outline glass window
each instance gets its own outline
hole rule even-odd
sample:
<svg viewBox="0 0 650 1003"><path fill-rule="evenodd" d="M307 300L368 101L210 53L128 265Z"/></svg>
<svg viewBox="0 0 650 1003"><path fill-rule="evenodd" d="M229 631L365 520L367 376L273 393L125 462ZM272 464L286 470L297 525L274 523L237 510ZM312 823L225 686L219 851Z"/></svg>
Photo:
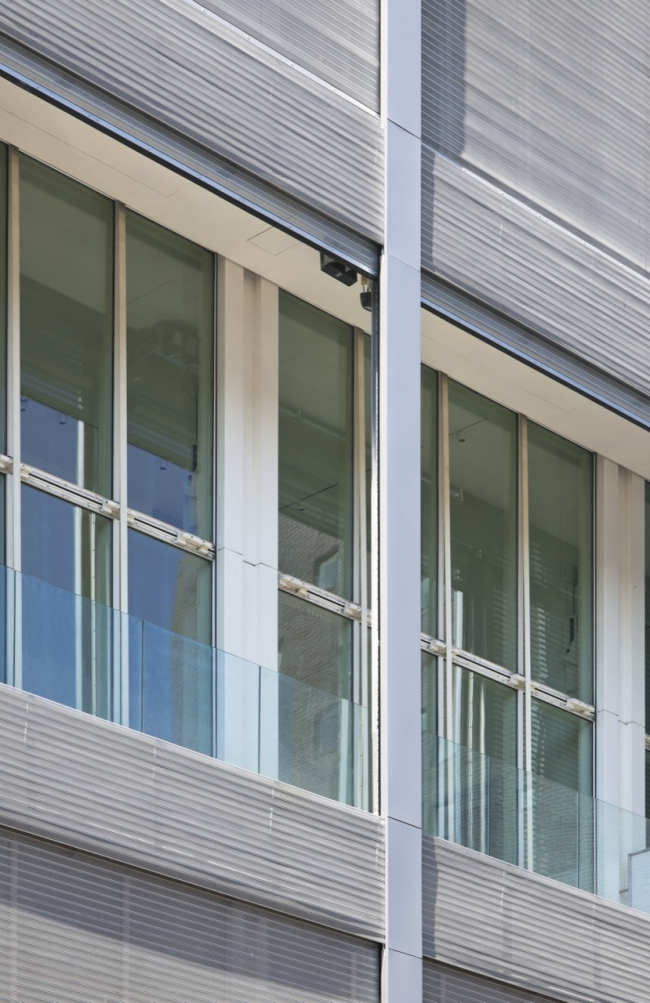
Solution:
<svg viewBox="0 0 650 1003"><path fill-rule="evenodd" d="M345 699L351 699L352 661L352 622L347 618L330 612L284 592L279 592L279 671L301 682Z"/></svg>
<svg viewBox="0 0 650 1003"><path fill-rule="evenodd" d="M129 610L133 616L171 632L207 644L211 643L212 626L211 607L212 562L134 530L129 530Z"/></svg>
<svg viewBox="0 0 650 1003"><path fill-rule="evenodd" d="M650 482L646 482L645 487L645 728L646 734L650 734Z"/></svg>
<svg viewBox="0 0 650 1003"><path fill-rule="evenodd" d="M423 365L422 370L421 401L421 540L421 630L432 637L437 635L437 583L438 521L437 517L438 499L438 396L437 373Z"/></svg>
<svg viewBox="0 0 650 1003"><path fill-rule="evenodd" d="M353 416L353 331L351 327L286 293L280 293L279 426L279 538L280 570L347 598L352 598Z"/></svg>
<svg viewBox="0 0 650 1003"><path fill-rule="evenodd" d="M589 721L533 698L531 732L533 771L554 784L588 795L592 795L592 725Z"/></svg>
<svg viewBox="0 0 650 1003"><path fill-rule="evenodd" d="M22 485L22 551L23 575L16 587L21 589L22 647L22 687L29 691L67 705L108 718L111 710L111 642L112 612L108 607L111 595L111 521L28 486Z"/></svg>
<svg viewBox="0 0 650 1003"><path fill-rule="evenodd" d="M517 422L515 414L451 380L449 386L449 449L453 645L511 669L516 668L517 610L517 514L516 469Z"/></svg>
<svg viewBox="0 0 650 1003"><path fill-rule="evenodd" d="M7 453L6 430L7 398L6 393L6 331L7 309L7 217L8 153L7 148L4 144L0 144L0 451Z"/></svg>
<svg viewBox="0 0 650 1003"><path fill-rule="evenodd" d="M454 739L456 743L487 756L492 757L512 765L516 765L516 692L509 687L459 666L454 666Z"/></svg>
<svg viewBox="0 0 650 1003"><path fill-rule="evenodd" d="M20 301L21 331L21 460L105 496L111 495L113 232L113 203L86 187L26 157L20 159Z"/></svg>
<svg viewBox="0 0 650 1003"><path fill-rule="evenodd" d="M127 330L128 482L129 507L209 540L213 537L212 499L213 435L213 254L132 212L127 214Z"/></svg>
<svg viewBox="0 0 650 1003"><path fill-rule="evenodd" d="M592 640L592 533L592 454L533 423L528 424L528 462L530 529L530 608L531 654L533 678L567 694L591 703L593 698Z"/></svg>

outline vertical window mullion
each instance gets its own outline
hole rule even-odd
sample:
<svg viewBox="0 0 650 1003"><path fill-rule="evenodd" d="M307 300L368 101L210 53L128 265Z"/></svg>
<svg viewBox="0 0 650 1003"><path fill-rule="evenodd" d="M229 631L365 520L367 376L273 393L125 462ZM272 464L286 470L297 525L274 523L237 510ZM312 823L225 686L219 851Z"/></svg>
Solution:
<svg viewBox="0 0 650 1003"><path fill-rule="evenodd" d="M115 204L114 276L114 423L113 446L113 494L120 507L120 518L116 522L113 538L113 604L119 612L120 628L116 633L115 643L119 648L115 662L119 669L115 674L114 687L116 705L114 709L116 721L129 725L129 692L128 677L129 667L128 650L129 646L128 625L128 595L127 442L126 303L126 240L125 207L120 203Z"/></svg>
<svg viewBox="0 0 650 1003"><path fill-rule="evenodd" d="M439 447L441 492L439 509L440 515L440 580L444 586L439 591L440 600L439 623L442 628L442 638L445 643L445 668L442 698L443 717L441 730L443 737L449 741L454 740L453 701L453 646L452 613L451 548L450 513L449 437L448 384L446 375L441 374L439 395L440 417L439 425L440 431Z"/></svg>
<svg viewBox="0 0 650 1003"><path fill-rule="evenodd" d="M14 146L8 149L8 165L7 258L8 266L7 311L7 452L13 462L12 474L7 477L6 516L6 565L19 573L21 569L21 414L20 409L21 385L20 362L20 283L19 176L20 154ZM7 584L7 659L6 682L22 689L22 594L18 577L12 573Z"/></svg>

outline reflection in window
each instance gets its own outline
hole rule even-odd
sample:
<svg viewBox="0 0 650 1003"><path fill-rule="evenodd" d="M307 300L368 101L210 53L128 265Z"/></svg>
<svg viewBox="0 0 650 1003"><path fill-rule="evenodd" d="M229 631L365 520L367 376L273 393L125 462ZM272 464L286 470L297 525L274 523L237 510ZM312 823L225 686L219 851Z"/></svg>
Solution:
<svg viewBox="0 0 650 1003"><path fill-rule="evenodd" d="M111 710L111 642L112 614L109 608L111 593L110 559L112 526L110 520L23 484L22 491L22 551L23 575L16 587L22 589L22 686L29 691L67 705L109 718Z"/></svg>
<svg viewBox="0 0 650 1003"><path fill-rule="evenodd" d="M562 692L590 703L593 696L592 641L592 457L589 452L533 423L528 424L528 461L530 528L530 594L531 652L533 678Z"/></svg>
<svg viewBox="0 0 650 1003"><path fill-rule="evenodd" d="M279 443L279 528L280 570L347 598L352 598L353 410L353 331L349 326L288 294L280 293Z"/></svg>
<svg viewBox="0 0 650 1003"><path fill-rule="evenodd" d="M21 358L21 424L22 461L109 497L111 493L112 361L112 283L113 203L91 190L24 156L20 161L20 272Z"/></svg>
<svg viewBox="0 0 650 1003"><path fill-rule="evenodd" d="M451 380L449 386L449 444L453 645L511 669L516 667L517 560L516 457L517 429L515 414Z"/></svg>
<svg viewBox="0 0 650 1003"><path fill-rule="evenodd" d="M129 610L133 616L163 629L206 644L211 644L211 589L212 567L211 562L134 530L129 530Z"/></svg>
<svg viewBox="0 0 650 1003"><path fill-rule="evenodd" d="M279 671L303 683L326 691L347 700L351 698L352 672L352 622L347 618L320 608L284 592L279 592Z"/></svg>
<svg viewBox="0 0 650 1003"><path fill-rule="evenodd" d="M127 343L128 423L128 479L129 507L209 540L213 537L212 519L213 333L213 255L181 237L133 213L127 213Z"/></svg>
<svg viewBox="0 0 650 1003"><path fill-rule="evenodd" d="M421 630L431 636L436 636L437 628L437 579L438 523L437 518L438 496L438 408L437 373L427 367L422 366L421 400L421 619Z"/></svg>

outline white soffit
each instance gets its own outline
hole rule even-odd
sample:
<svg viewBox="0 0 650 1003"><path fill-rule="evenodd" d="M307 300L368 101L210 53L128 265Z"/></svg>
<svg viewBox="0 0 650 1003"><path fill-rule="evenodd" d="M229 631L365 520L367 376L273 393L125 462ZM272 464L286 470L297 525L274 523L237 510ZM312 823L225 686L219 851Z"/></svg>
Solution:
<svg viewBox="0 0 650 1003"><path fill-rule="evenodd" d="M427 365L446 373L452 378L593 451L602 455L650 480L650 432L594 402L427 310L422 310L422 361Z"/></svg>
<svg viewBox="0 0 650 1003"><path fill-rule="evenodd" d="M216 253L222 255L343 320L369 332L371 315L359 304L360 282L348 288L320 271L319 252L277 229L252 214L199 186L5 79L0 78L0 141L17 146L20 150Z"/></svg>

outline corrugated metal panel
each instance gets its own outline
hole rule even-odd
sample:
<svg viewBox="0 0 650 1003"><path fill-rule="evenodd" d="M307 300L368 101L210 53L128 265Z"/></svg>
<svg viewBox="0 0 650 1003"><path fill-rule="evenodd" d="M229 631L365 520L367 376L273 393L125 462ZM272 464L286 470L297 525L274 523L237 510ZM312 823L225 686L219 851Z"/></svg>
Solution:
<svg viewBox="0 0 650 1003"><path fill-rule="evenodd" d="M650 262L650 208L647 201L650 182L650 84L648 76L648 40L650 36L650 6L643 0L628 0L624 3L607 0L518 0L423 0L423 135L432 146L460 160L646 270Z"/></svg>
<svg viewBox="0 0 650 1003"><path fill-rule="evenodd" d="M0 32L74 74L82 82L100 88L123 105L147 116L149 129L157 122L203 149L203 154L224 161L227 177L229 163L246 173L261 205L274 189L311 208L313 220L317 212L330 220L370 241L381 241L383 220L382 135L378 117L262 47L213 16L181 0L19 0L0 9ZM89 94L71 80L72 87L60 95L64 101L89 101ZM314 240L320 239L317 225Z"/></svg>
<svg viewBox="0 0 650 1003"><path fill-rule="evenodd" d="M429 958L563 1001L591 1003L636 1003L647 998L650 979L650 917L442 840L424 836L423 851L424 954Z"/></svg>
<svg viewBox="0 0 650 1003"><path fill-rule="evenodd" d="M272 48L376 111L379 109L379 0L332 0L325 4L316 0L244 0L199 0L202 5L228 20Z"/></svg>
<svg viewBox="0 0 650 1003"><path fill-rule="evenodd" d="M495 981L488 980L426 961L423 967L423 1003L543 1003L542 997Z"/></svg>
<svg viewBox="0 0 650 1003"><path fill-rule="evenodd" d="M440 278L536 332L589 365L597 367L640 395L650 395L650 366L647 362L647 331L650 326L650 277L616 260L450 160L425 147L423 178L423 265Z"/></svg>
<svg viewBox="0 0 650 1003"><path fill-rule="evenodd" d="M3 686L0 690L0 825L34 833L120 861L133 864L359 935L382 939L384 828L380 819L74 711Z"/></svg>
<svg viewBox="0 0 650 1003"><path fill-rule="evenodd" d="M376 1003L379 989L379 948L375 945L214 895L23 837L0 832L0 976L2 999L27 1003L101 1003L120 1000L124 1003L278 1003L339 1003Z"/></svg>

